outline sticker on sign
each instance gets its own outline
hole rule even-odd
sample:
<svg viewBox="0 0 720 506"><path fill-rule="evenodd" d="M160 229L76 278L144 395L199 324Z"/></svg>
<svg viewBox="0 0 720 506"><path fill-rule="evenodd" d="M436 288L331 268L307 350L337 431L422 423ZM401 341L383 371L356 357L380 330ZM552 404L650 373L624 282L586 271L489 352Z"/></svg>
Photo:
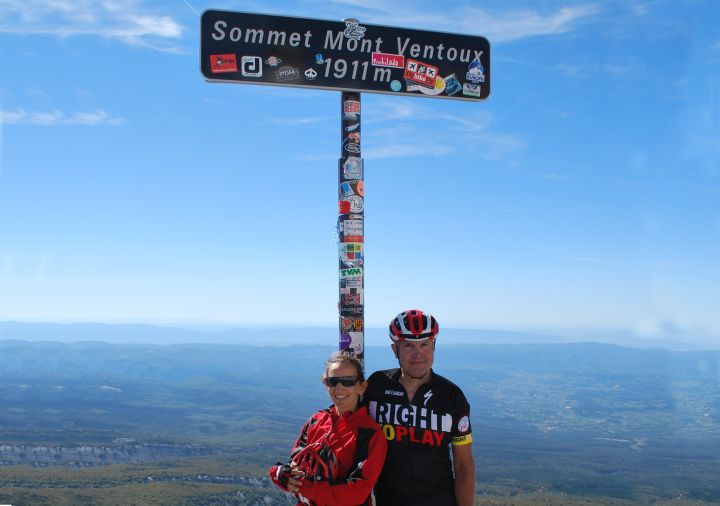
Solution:
<svg viewBox="0 0 720 506"><path fill-rule="evenodd" d="M438 67L412 59L408 59L404 74L404 79L420 84L429 88L434 88L438 73Z"/></svg>
<svg viewBox="0 0 720 506"><path fill-rule="evenodd" d="M372 60L371 62L373 66L377 66L397 68L404 68L404 61L405 59L403 55L391 54L386 53L372 52Z"/></svg>

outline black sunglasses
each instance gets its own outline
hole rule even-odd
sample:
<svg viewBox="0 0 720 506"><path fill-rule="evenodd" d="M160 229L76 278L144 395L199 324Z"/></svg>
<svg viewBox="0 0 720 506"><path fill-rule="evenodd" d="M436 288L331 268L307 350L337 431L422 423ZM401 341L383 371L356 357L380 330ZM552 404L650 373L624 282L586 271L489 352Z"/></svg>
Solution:
<svg viewBox="0 0 720 506"><path fill-rule="evenodd" d="M339 384L345 387L351 387L357 384L359 380L359 378L355 376L338 376L336 377L327 377L322 380L325 385L329 387L335 387Z"/></svg>

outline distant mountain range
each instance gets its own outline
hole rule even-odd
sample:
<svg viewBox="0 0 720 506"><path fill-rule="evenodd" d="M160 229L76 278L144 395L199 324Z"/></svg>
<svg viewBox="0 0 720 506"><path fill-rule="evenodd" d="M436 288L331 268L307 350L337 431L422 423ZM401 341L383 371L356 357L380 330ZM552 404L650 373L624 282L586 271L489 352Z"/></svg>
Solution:
<svg viewBox="0 0 720 506"><path fill-rule="evenodd" d="M0 340L51 341L70 343L94 341L122 344L150 344L165 345L199 343L275 346L305 344L334 345L338 340L337 329L328 327L260 327L164 326L144 324L62 323L45 323L0 321ZM594 342L646 349L691 350L720 349L720 343L689 336L685 338L641 338L629 332L611 331L578 331L575 335L544 333L480 329L442 328L440 336L441 341L452 344L468 343L473 344L538 344ZM366 329L365 346L381 346L389 344L385 328L373 327Z"/></svg>

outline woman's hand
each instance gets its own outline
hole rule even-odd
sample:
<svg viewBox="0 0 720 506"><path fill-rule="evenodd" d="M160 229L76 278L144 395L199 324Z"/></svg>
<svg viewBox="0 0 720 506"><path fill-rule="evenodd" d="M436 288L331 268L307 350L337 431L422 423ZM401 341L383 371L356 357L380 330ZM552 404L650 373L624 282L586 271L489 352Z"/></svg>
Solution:
<svg viewBox="0 0 720 506"><path fill-rule="evenodd" d="M293 478L291 477L288 481L287 490L293 493L298 493L300 489L300 487L302 483L302 478Z"/></svg>
<svg viewBox="0 0 720 506"><path fill-rule="evenodd" d="M298 467L296 463L292 462L290 465L290 471L291 477L289 478L287 488L289 492L295 493L299 492L300 487L302 483L302 479L305 475L304 471Z"/></svg>
<svg viewBox="0 0 720 506"><path fill-rule="evenodd" d="M290 472L292 476L299 477L303 477L305 476L305 472L299 467L297 463L291 461L290 466Z"/></svg>

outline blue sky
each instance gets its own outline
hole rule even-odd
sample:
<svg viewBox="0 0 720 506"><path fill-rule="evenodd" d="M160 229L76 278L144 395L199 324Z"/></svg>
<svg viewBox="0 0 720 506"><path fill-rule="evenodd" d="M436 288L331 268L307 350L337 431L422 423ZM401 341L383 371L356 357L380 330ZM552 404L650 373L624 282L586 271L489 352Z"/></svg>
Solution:
<svg viewBox="0 0 720 506"><path fill-rule="evenodd" d="M199 14L209 8L338 20L352 16L365 23L482 35L491 42L492 94L486 102L471 102L363 94L363 156L366 168L366 325L384 325L398 310L423 307L447 326L516 329L624 329L647 336L706 337L720 342L720 33L715 1L516 1L453 2L339 1L261 2L0 0L0 277L0 321L203 322L244 325L336 325L337 275L335 235L339 133L339 92L204 82L199 70Z"/></svg>

